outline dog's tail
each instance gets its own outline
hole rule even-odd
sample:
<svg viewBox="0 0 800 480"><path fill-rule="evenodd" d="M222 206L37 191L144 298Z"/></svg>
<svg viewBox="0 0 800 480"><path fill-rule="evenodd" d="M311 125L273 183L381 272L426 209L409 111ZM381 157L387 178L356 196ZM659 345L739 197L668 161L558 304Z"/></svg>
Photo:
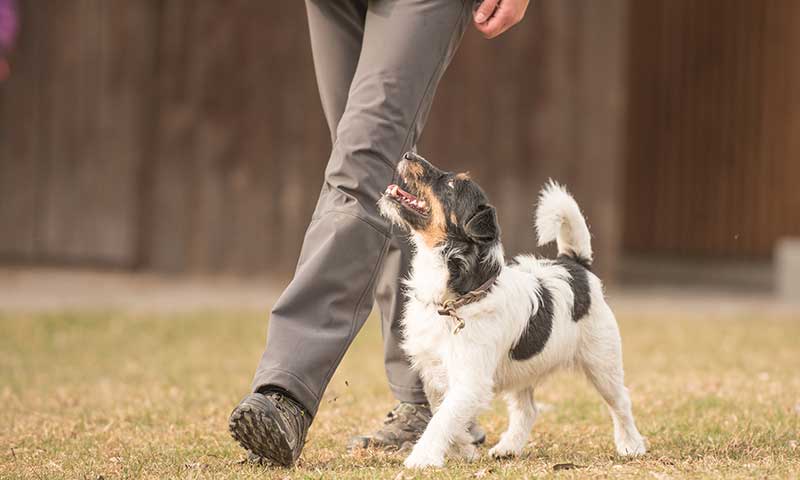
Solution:
<svg viewBox="0 0 800 480"><path fill-rule="evenodd" d="M541 191L536 212L536 227L538 235L538 242L541 246L556 240L559 255L571 256L577 261L587 266L591 265L593 252L591 245L589 229L577 203L564 187L551 179Z"/></svg>

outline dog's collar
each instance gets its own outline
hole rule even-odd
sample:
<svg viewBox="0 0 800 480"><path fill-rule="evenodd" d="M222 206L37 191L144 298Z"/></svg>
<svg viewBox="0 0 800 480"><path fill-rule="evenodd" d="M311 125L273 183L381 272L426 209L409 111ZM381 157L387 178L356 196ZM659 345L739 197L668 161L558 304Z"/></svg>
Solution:
<svg viewBox="0 0 800 480"><path fill-rule="evenodd" d="M452 334L458 334L465 325L464 319L459 316L456 311L463 306L474 303L482 299L488 295L489 291L496 281L500 273L496 273L476 289L454 298L450 299L438 304L438 314L444 316L448 316L452 318L457 322Z"/></svg>

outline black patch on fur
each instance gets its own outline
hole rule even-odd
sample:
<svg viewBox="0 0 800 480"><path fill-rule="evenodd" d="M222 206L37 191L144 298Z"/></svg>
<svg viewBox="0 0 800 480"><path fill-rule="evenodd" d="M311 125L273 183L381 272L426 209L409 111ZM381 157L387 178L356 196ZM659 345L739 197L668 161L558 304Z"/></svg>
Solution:
<svg viewBox="0 0 800 480"><path fill-rule="evenodd" d="M552 332L553 314L553 299L550 290L543 286L541 286L538 293L539 299L539 307L531 316L525 330L509 354L512 360L523 361L531 358L541 352L544 348Z"/></svg>
<svg viewBox="0 0 800 480"><path fill-rule="evenodd" d="M592 271L591 270L592 261L589 259L580 255L575 254L571 253L567 255L561 255L557 258L562 259L568 259L578 264L588 271Z"/></svg>
<svg viewBox="0 0 800 480"><path fill-rule="evenodd" d="M496 215L496 211L493 206L486 204L477 205L477 209L466 222L463 228L468 237L472 240L478 243L492 243L498 240L500 233Z"/></svg>
<svg viewBox="0 0 800 480"><path fill-rule="evenodd" d="M441 202L445 211L446 225L446 236L445 249L449 274L448 288L460 296L479 287L490 278L499 274L502 268L501 264L491 257L494 248L500 237L500 231L494 207L489 205L485 194L479 186L471 180L454 182L454 189L446 186L454 177L450 174L446 174L434 185L433 190ZM456 216L456 223L451 220L452 214Z"/></svg>
<svg viewBox="0 0 800 480"><path fill-rule="evenodd" d="M566 269L570 276L569 283L574 295L572 318L576 322L588 314L591 306L591 298L588 277L590 262L581 256L561 255L557 258L556 263Z"/></svg>
<svg viewBox="0 0 800 480"><path fill-rule="evenodd" d="M479 288L493 276L499 275L502 267L498 262L484 260L488 253L482 248L474 244L449 240L445 249L458 248L458 253L448 258L447 267L449 272L448 287L454 292L461 295Z"/></svg>

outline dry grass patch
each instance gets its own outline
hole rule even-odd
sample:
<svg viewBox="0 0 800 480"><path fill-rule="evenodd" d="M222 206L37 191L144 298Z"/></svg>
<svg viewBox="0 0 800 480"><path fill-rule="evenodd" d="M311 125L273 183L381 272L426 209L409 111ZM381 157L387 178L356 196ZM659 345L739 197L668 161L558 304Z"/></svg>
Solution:
<svg viewBox="0 0 800 480"><path fill-rule="evenodd" d="M289 470L241 464L242 454L226 432L227 415L246 390L263 344L266 314L250 312L210 312L167 316L113 312L67 312L59 314L0 314L0 478L392 478L449 478L538 477L579 478L796 477L800 471L800 374L800 321L788 318L647 317L622 319L627 377L641 431L649 440L650 452L642 459L626 460L614 456L610 421L598 397L580 376L566 372L551 379L537 393L537 400L549 406L534 427L533 439L522 459L498 462L485 459L472 464L450 462L447 469L416 475L402 471L402 457L368 452L349 456L344 446L351 435L376 427L393 403L385 384L377 322L371 318L332 382L298 468ZM497 442L506 418L499 404L481 419L489 434L489 443ZM554 465L570 463L581 468L555 471Z"/></svg>

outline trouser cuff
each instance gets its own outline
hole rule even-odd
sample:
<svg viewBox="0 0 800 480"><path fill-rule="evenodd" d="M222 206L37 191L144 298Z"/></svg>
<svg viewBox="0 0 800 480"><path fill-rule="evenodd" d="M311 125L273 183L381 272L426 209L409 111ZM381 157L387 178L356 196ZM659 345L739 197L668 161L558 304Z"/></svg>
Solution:
<svg viewBox="0 0 800 480"><path fill-rule="evenodd" d="M312 418L316 416L320 401L316 394L301 380L289 372L273 369L257 372L252 384L252 391L255 392L268 385L274 386L284 390L288 393L305 408Z"/></svg>
<svg viewBox="0 0 800 480"><path fill-rule="evenodd" d="M389 385L392 392L396 399L402 402L415 403L428 403L424 390L419 387L407 387L395 385L390 383Z"/></svg>

